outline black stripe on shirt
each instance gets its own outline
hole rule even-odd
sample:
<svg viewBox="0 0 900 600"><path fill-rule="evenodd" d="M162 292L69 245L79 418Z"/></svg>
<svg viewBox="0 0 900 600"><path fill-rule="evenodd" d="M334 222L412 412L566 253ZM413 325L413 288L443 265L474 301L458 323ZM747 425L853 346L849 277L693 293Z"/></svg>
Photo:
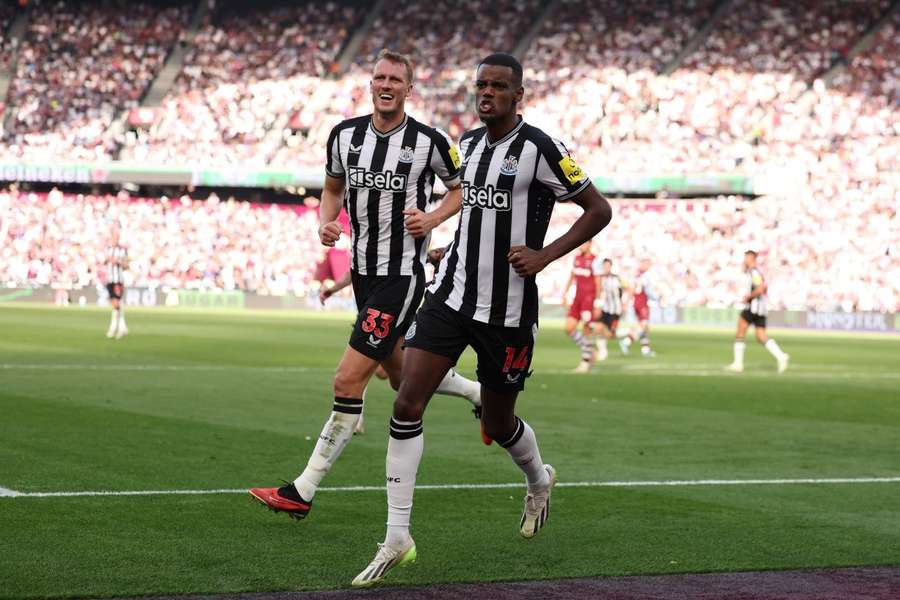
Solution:
<svg viewBox="0 0 900 600"><path fill-rule="evenodd" d="M352 258L352 269L355 273L359 268L358 244L356 243L360 234L360 227L357 215L357 209L358 189L354 187L348 186L348 191L345 195L345 207L353 229ZM366 136L368 125L368 120L359 120L355 125L349 146L357 148L361 148ZM347 170L358 165L360 157L360 152L348 153L347 164Z"/></svg>
<svg viewBox="0 0 900 600"><path fill-rule="evenodd" d="M512 208L507 211L495 211L494 251L492 292L489 324L504 326L507 310L510 266L507 256L511 244L512 222ZM509 146L505 159L513 158L518 161L522 153L527 136L519 135ZM501 174L497 182L497 189L510 190L510 197L514 198L513 189L518 174Z"/></svg>

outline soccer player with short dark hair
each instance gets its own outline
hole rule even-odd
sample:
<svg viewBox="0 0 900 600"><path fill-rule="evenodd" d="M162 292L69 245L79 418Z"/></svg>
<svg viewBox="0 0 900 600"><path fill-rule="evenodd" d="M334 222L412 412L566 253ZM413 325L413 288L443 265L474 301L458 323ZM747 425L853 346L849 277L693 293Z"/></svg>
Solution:
<svg viewBox="0 0 900 600"><path fill-rule="evenodd" d="M753 250L747 250L744 255L743 267L748 278L749 291L743 298L745 306L738 319L737 330L733 351L734 355L733 362L725 368L733 372L743 372L744 368L745 336L747 330L751 325L755 326L755 331L758 342L764 346L776 360L778 373L783 373L788 367L790 356L782 351L776 341L768 337L766 330L768 309L767 304L767 284L761 272L757 266L757 252Z"/></svg>
<svg viewBox="0 0 900 600"><path fill-rule="evenodd" d="M533 429L515 414L515 402L529 374L538 328L538 295L535 274L596 235L612 219L610 206L561 143L522 120L516 111L524 96L521 64L509 54L490 54L477 67L475 91L477 113L485 126L465 133L461 138L463 209L453 242L406 337L404 374L391 419L386 464L388 507L387 534L374 559L351 583L356 587L367 587L381 580L390 569L416 559L416 549L409 527L415 482L424 447L422 417L439 381L469 345L476 351L478 380L482 386L482 429L502 447L526 476L527 492L519 529L522 536L532 538L547 521L551 490L557 477L553 468L543 462ZM556 201L573 201L585 211L567 232L547 246L543 242Z"/></svg>
<svg viewBox="0 0 900 600"><path fill-rule="evenodd" d="M655 352L650 348L649 329L650 310L649 303L652 294L658 294L658 290L653 289L656 285L652 270L652 264L649 258L644 258L640 260L639 269L634 281L632 298L635 317L638 323L638 331L637 335L633 330L620 340L620 344L623 354L628 354L631 345L636 339L640 341L641 353L643 357L656 357ZM658 300L658 295L653 298Z"/></svg>
<svg viewBox="0 0 900 600"><path fill-rule="evenodd" d="M608 357L608 340L616 336L618 324L624 311L625 300L625 291L629 289L626 283L616 274L612 272L612 260L606 257L602 262L598 279L598 287L602 292L600 312L596 319L599 329L597 342L598 346L598 359L602 361Z"/></svg>
<svg viewBox="0 0 900 600"><path fill-rule="evenodd" d="M409 327L424 292L426 251L432 229L459 211L461 203L458 151L444 132L421 123L405 114L405 102L413 87L411 59L401 54L382 50L375 63L370 88L374 110L372 114L343 121L332 130L327 144L326 178L321 201L319 237L323 245L333 247L343 231L337 220L342 207L346 207L351 225L351 279L358 312L349 343L339 363L333 383L333 408L304 471L292 482L278 488L252 488L249 494L270 508L300 519L307 515L318 487L349 441L361 418L365 388L379 364L383 365L397 390L404 362L400 342ZM438 382L439 392L466 397L477 406L480 391L478 385L450 371ZM439 208L426 213L435 178L440 177L449 190Z"/></svg>
<svg viewBox="0 0 900 600"><path fill-rule="evenodd" d="M119 231L114 229L110 245L107 249L107 280L106 287L112 308L111 321L106 334L107 338L120 339L129 333L125 319L123 298L124 292L124 272L127 267L127 249L121 244Z"/></svg>

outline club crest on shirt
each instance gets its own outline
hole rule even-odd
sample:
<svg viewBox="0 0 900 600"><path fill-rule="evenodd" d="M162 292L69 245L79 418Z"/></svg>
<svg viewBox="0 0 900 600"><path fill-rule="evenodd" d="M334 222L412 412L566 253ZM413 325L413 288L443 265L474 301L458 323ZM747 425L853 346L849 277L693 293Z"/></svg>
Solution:
<svg viewBox="0 0 900 600"><path fill-rule="evenodd" d="M402 163L412 163L414 159L415 154L414 149L408 146L404 146L400 152L398 160Z"/></svg>
<svg viewBox="0 0 900 600"><path fill-rule="evenodd" d="M517 174L518 166L518 162L516 157L510 156L505 158L500 168L500 174L508 176L513 176Z"/></svg>

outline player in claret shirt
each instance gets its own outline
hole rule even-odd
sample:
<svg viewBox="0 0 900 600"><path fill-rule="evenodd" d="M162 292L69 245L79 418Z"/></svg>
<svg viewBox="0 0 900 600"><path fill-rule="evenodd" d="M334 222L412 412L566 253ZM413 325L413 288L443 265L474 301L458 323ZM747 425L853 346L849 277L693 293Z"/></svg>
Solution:
<svg viewBox="0 0 900 600"><path fill-rule="evenodd" d="M570 287L575 282L575 294L572 302L569 306L564 327L565 332L574 342L581 352L581 361L574 371L578 373L586 373L590 370L594 356L594 352L590 338L590 323L592 319L597 290L596 281L599 273L595 271L595 262L596 258L591 251L592 245L590 240L580 247L574 259L572 271L565 285L563 292L564 301ZM582 322L584 327L578 327Z"/></svg>

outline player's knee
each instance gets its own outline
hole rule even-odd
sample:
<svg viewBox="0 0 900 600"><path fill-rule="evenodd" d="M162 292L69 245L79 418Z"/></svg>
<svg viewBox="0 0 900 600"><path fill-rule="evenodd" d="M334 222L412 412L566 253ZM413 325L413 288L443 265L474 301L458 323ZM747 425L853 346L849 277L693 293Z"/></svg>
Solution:
<svg viewBox="0 0 900 600"><path fill-rule="evenodd" d="M362 392L365 388L366 382L361 378L355 374L339 368L335 375L333 386L335 396L355 398L361 397Z"/></svg>
<svg viewBox="0 0 900 600"><path fill-rule="evenodd" d="M484 419L482 424L485 434L491 438L497 440L505 440L510 438L515 433L516 425L514 415L508 418L498 419Z"/></svg>
<svg viewBox="0 0 900 600"><path fill-rule="evenodd" d="M421 420L425 409L425 402L413 396L403 393L402 387L394 403L393 415L395 419L403 421L416 421Z"/></svg>

